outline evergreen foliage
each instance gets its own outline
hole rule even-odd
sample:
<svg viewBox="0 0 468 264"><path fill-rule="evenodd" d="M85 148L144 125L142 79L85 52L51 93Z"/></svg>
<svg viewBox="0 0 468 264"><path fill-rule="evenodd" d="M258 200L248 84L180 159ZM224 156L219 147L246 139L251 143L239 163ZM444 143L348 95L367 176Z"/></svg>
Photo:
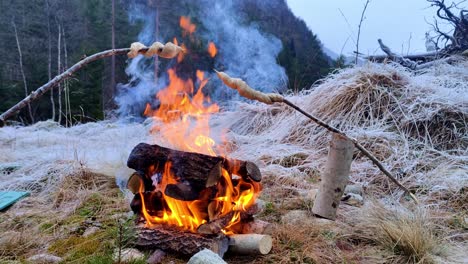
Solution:
<svg viewBox="0 0 468 264"><path fill-rule="evenodd" d="M52 78L58 74L58 68L65 70L64 42L66 42L68 68L83 57L100 51L111 48L111 0L2 0L0 4L0 10L7 10L0 18L0 99L0 114L25 97L19 62L18 53L12 22L16 25L23 56L23 63L29 92L36 89L48 81L48 59L49 37L51 49L51 74ZM285 67L289 80L289 88L297 91L309 86L315 81L328 73L332 62L322 51L319 40L307 27L304 22L294 16L284 0L261 1L249 0L240 0L236 6L245 17L245 23L254 24L267 34L277 36L283 42L283 49L278 58L279 64ZM199 36L195 39L183 35L179 27L179 19L181 15L189 16L197 26L197 32L204 30L196 15L203 15L203 10L199 10L197 1L139 0L127 1L115 0L115 25L116 47L128 47L131 42L135 41L143 23L129 23L128 12L134 2L143 5L150 10L159 8L160 35L164 41L171 41L173 37L188 45L191 52L181 64L177 66L177 73L185 78L194 77L195 69L210 71L213 67L214 61L206 52L208 41ZM110 85L110 59L85 66L69 83L70 100L73 123L103 119L103 89ZM35 120L44 120L52 118L50 95L46 95L31 106ZM126 58L116 57L116 83L124 83L128 82L125 72ZM19 113L18 120L26 124L31 123L26 109ZM54 88L55 109L58 107L58 91ZM63 30L60 47L58 45L59 25ZM164 61L160 68L164 69L173 62ZM60 66L58 66L58 49L61 49ZM48 22L50 26L50 37L48 31ZM56 109L55 121L59 113Z"/></svg>

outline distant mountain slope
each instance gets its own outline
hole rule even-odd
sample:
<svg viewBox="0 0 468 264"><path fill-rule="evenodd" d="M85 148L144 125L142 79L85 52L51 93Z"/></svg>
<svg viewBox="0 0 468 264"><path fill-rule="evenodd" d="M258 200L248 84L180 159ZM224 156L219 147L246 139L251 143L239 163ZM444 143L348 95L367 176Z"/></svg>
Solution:
<svg viewBox="0 0 468 264"><path fill-rule="evenodd" d="M315 81L326 75L329 71L332 59L323 52L322 46L316 35L308 28L304 21L294 15L284 0L271 0L267 1L249 0L239 0L239 8L247 15L249 20L254 23L258 23L261 29L280 38L283 44L283 50L279 56L279 62L286 70L289 80L289 89L300 90L311 85Z"/></svg>

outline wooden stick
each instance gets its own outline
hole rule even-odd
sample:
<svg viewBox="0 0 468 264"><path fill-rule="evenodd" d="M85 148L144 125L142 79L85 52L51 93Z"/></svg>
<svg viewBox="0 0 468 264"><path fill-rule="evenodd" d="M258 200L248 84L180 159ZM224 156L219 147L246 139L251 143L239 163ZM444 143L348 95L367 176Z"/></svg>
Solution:
<svg viewBox="0 0 468 264"><path fill-rule="evenodd" d="M269 104L276 102L280 102L284 103L288 105L312 120L314 122L332 132L339 134L348 139L352 141L356 147L365 155L388 177L398 186L407 193L408 193L415 202L418 203L418 201L414 195L409 190L396 180L392 175L377 159L377 158L368 151L355 139L348 136L343 132L338 129L333 127L316 117L311 115L289 101L280 95L272 93L266 94L256 91L252 92L253 89L240 79L236 78L232 78L223 72L216 72L219 78L229 87L236 90L243 96L250 99L255 100ZM267 100L263 100L264 97L268 97ZM248 97L243 95L248 94ZM239 85L240 82L243 85Z"/></svg>
<svg viewBox="0 0 468 264"><path fill-rule="evenodd" d="M345 134L345 133L338 129L329 125L323 121L316 117L306 112L286 99L282 101L289 106L293 108L307 117L319 125L325 128L331 132L339 134L344 137L352 141L356 148L358 149L366 156L371 160L373 164L379 168L381 172L382 172L394 183L404 191L417 203L419 202L414 194L413 194L394 177L392 175L383 165L377 158L366 149L355 139Z"/></svg>
<svg viewBox="0 0 468 264"><path fill-rule="evenodd" d="M332 220L336 220L336 214L343 194L349 178L349 173L352 161L354 147L353 142L339 134L333 133L328 154L328 156L323 175L321 179L320 187L313 205L312 211L315 215Z"/></svg>
<svg viewBox="0 0 468 264"><path fill-rule="evenodd" d="M76 72L89 63L100 59L116 55L126 55L130 50L130 48L122 48L120 49L113 49L100 52L92 55L83 59L65 71L34 91L28 96L0 115L0 127L4 126L7 119L14 115L20 110L43 95L45 93L66 79L70 78ZM138 52L142 53L146 52L148 48L142 49Z"/></svg>

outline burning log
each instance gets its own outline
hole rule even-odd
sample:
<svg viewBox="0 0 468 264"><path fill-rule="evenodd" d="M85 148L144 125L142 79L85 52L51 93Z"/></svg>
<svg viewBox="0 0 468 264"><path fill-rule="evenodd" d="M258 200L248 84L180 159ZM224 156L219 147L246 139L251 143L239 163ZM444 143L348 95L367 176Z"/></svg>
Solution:
<svg viewBox="0 0 468 264"><path fill-rule="evenodd" d="M231 212L226 215L219 218L208 223L200 225L196 231L200 234L205 234L207 235L212 234L216 234L220 233L222 229L226 227L234 216L235 212Z"/></svg>
<svg viewBox="0 0 468 264"><path fill-rule="evenodd" d="M241 221L230 228L240 233L263 233L261 232L251 232L246 230L260 229L264 230L270 228L265 225L263 227L259 227L263 224L253 224L254 220L253 216L263 211L264 206L264 202L261 200L257 200L256 203L245 209L239 212L239 216ZM213 208L215 203L213 202L208 205L208 213L210 217L210 222L203 224L198 227L197 232L201 234L216 234L218 233L229 224L233 217L236 212L231 212L221 217L216 217L216 208ZM270 223L264 222L268 225Z"/></svg>
<svg viewBox="0 0 468 264"><path fill-rule="evenodd" d="M147 249L160 249L164 251L177 253L185 255L192 255L206 248L216 253L222 257L227 250L229 245L229 238L225 235L221 233L214 236L204 236L200 234L185 232L175 228L164 226L164 228L151 229L140 227L137 228L137 238L135 244L137 247Z"/></svg>
<svg viewBox="0 0 468 264"><path fill-rule="evenodd" d="M205 189L216 185L222 176L222 168L226 169L230 174L235 174L240 176L245 180L259 182L261 179L261 174L259 168L252 162L207 155L196 153L179 151L166 148L156 145L151 145L140 142L132 151L127 162L128 167L134 169L142 175L142 179L144 183L146 191L151 191L153 187L151 176L157 173L163 173L167 164L171 163L171 172L181 181L176 184L171 184L166 187L165 194L176 199L188 201L194 200L198 198L201 191ZM189 184L182 183L187 181Z"/></svg>

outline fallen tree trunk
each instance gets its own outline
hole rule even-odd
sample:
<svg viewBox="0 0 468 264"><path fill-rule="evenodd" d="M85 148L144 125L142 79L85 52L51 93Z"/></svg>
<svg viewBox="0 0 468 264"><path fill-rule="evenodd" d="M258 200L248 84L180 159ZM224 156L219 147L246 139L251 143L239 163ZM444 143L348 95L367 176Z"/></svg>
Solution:
<svg viewBox="0 0 468 264"><path fill-rule="evenodd" d="M124 48L122 49L116 49L108 50L101 52L95 54L84 59L80 61L64 72L62 74L58 75L47 83L40 87L25 98L12 107L2 114L0 116L0 128L4 125L6 120L15 114L24 107L28 105L33 101L37 99L64 80L71 77L75 72L79 70L84 66L89 63L103 58L115 55L126 54L131 50L128 48Z"/></svg>
<svg viewBox="0 0 468 264"><path fill-rule="evenodd" d="M449 63L460 60L460 56L452 56L446 57L449 55L441 51L435 54L439 55L441 58L434 56L431 61L424 63L419 63L410 59L410 56L404 56L398 55L392 51L389 47L384 44L381 39L378 39L379 44L381 49L388 55L385 57L400 64L403 66L408 68L412 70L421 70L426 69L432 67L437 64L444 63Z"/></svg>
<svg viewBox="0 0 468 264"><path fill-rule="evenodd" d="M76 72L86 65L97 60L108 57L118 55L126 55L130 50L130 48L122 48L120 49L113 49L100 52L92 55L81 60L65 71L34 91L28 96L0 115L0 127L4 126L6 120L13 116L20 110L34 101L66 79L70 78ZM138 51L141 53L147 52L148 48Z"/></svg>
<svg viewBox="0 0 468 264"><path fill-rule="evenodd" d="M349 173L352 160L354 147L353 142L344 137L339 134L333 133L328 154L328 158L325 167L319 190L313 205L312 211L315 215L332 220L336 220L336 213L349 178Z"/></svg>
<svg viewBox="0 0 468 264"><path fill-rule="evenodd" d="M447 56L447 54L445 54L439 51L433 51L435 52L431 52L418 54L400 55L403 59L404 58L416 61L429 61L433 60ZM387 55L377 55L365 56L364 58L368 60L381 62L390 57L386 54Z"/></svg>

